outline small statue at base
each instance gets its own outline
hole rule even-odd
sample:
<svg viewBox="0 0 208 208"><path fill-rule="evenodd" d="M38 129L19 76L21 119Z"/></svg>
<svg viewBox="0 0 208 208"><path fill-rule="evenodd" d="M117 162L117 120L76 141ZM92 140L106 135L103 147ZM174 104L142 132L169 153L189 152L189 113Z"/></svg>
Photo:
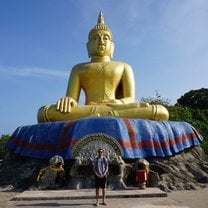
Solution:
<svg viewBox="0 0 208 208"><path fill-rule="evenodd" d="M148 103L137 103L135 100L135 84L133 72L131 66L125 63L118 61L111 61L114 50L114 44L112 40L112 31L105 25L103 16L100 12L98 19L97 25L91 30L89 34L87 46L89 57L91 58L91 62L81 63L73 67L69 80L66 95L66 97L59 99L55 105L47 105L40 108L38 114L38 123L53 121L74 120L91 116L97 117L102 116L107 116L124 118L136 118L156 120L168 120L169 114L166 108L161 105L151 105ZM86 100L85 105L78 105L79 98L81 89L85 92Z"/></svg>
<svg viewBox="0 0 208 208"><path fill-rule="evenodd" d="M110 173L109 181L109 185L114 189L126 189L127 187L124 181L125 169L125 165L126 165L124 161L121 156L115 155L115 156L110 162L111 165L116 165L117 167L118 174L116 174Z"/></svg>
<svg viewBox="0 0 208 208"><path fill-rule="evenodd" d="M81 181L80 176L78 172L78 170L80 166L82 163L81 158L79 157L75 157L75 160L70 170L70 174L71 180L69 187L73 189L80 189L81 187Z"/></svg>
<svg viewBox="0 0 208 208"><path fill-rule="evenodd" d="M37 177L38 187L38 189L45 189L56 188L56 182L57 174L61 174L64 179L65 175L65 171L63 167L62 166L64 165L64 161L62 157L57 155L56 155L49 159L51 160L49 161L50 165L46 167L41 169Z"/></svg>

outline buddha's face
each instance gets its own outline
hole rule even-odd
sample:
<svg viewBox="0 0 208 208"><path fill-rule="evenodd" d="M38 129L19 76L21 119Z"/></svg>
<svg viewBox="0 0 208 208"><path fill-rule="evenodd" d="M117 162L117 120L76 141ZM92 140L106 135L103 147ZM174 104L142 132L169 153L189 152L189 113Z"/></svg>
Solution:
<svg viewBox="0 0 208 208"><path fill-rule="evenodd" d="M111 42L111 37L109 32L107 31L101 30L94 33L94 34L91 38L87 44L87 46L89 57L101 57L108 56L112 57L114 49L114 45L112 41Z"/></svg>

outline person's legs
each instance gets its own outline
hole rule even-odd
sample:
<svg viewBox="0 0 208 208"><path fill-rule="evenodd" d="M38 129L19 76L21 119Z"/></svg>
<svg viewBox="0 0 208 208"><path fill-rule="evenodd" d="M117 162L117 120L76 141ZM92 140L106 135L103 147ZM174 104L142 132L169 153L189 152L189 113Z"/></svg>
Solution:
<svg viewBox="0 0 208 208"><path fill-rule="evenodd" d="M98 207L99 203L99 188L96 188L96 204Z"/></svg>
<svg viewBox="0 0 208 208"><path fill-rule="evenodd" d="M106 202L106 188L102 188L102 192L103 202L102 201L103 205L107 205Z"/></svg>
<svg viewBox="0 0 208 208"><path fill-rule="evenodd" d="M102 203L103 205L107 205L106 202L106 187L107 179L105 175L102 179L102 185L101 183L102 193Z"/></svg>
<svg viewBox="0 0 208 208"><path fill-rule="evenodd" d="M103 205L107 205L106 200L106 185L107 179L106 181L106 176L103 178L99 178L95 176L95 187L96 191L95 189L96 193L96 206L100 205L99 204L99 187L103 188L102 189L102 203Z"/></svg>
<svg viewBox="0 0 208 208"><path fill-rule="evenodd" d="M96 200L96 204L94 205L98 206L99 204L99 190L100 184L100 180L95 174L95 188Z"/></svg>

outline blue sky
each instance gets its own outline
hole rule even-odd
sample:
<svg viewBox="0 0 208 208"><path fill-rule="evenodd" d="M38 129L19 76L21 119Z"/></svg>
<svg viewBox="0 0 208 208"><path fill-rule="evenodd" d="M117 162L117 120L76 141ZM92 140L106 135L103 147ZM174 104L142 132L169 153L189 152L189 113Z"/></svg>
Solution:
<svg viewBox="0 0 208 208"><path fill-rule="evenodd" d="M136 97L138 101L143 97L154 97L157 91L164 98L169 99L172 104L185 93L193 89L207 88L208 78L208 0L103 0L4 0L0 0L0 93L1 97L0 114L0 134L11 134L19 126L37 124L36 115L38 110L42 105L55 103L57 99L65 95L69 73L72 67L78 63L89 61L86 49L86 44L89 31L96 24L99 11L103 11L106 25L112 30L115 46L114 60L126 62L131 65L134 71L136 83Z"/></svg>

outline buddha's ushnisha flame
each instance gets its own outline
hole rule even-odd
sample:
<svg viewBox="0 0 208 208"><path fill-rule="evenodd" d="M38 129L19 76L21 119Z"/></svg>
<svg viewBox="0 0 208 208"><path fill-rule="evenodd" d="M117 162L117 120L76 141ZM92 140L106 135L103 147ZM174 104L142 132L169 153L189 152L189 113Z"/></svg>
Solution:
<svg viewBox="0 0 208 208"><path fill-rule="evenodd" d="M105 25L104 18L102 11L100 11L98 18L97 23L91 30L89 33L88 39L90 40L94 35L95 32L96 34L96 32L101 30L108 31L110 34L110 38L112 41L112 33L110 29Z"/></svg>

